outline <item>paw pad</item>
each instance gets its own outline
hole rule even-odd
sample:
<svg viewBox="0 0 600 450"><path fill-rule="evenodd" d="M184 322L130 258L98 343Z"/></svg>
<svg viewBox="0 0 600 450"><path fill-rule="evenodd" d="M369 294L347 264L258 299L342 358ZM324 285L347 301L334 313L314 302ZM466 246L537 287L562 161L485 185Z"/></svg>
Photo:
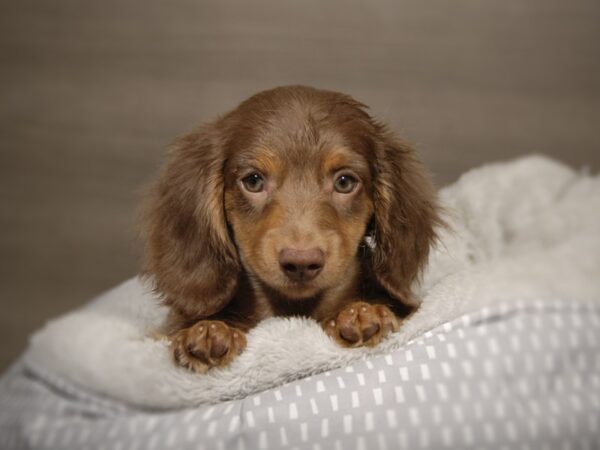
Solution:
<svg viewBox="0 0 600 450"><path fill-rule="evenodd" d="M243 351L246 345L246 339L243 332L219 321L202 321L189 328L179 331L173 338L171 344L174 358L177 364L198 373L204 373L213 367L221 367L228 364Z"/></svg>
<svg viewBox="0 0 600 450"><path fill-rule="evenodd" d="M363 302L355 302L340 311L334 319L327 320L323 324L326 333L341 345L347 347L370 346L376 345L386 336L390 333L398 330L399 326L398 320L386 305L374 305Z"/></svg>

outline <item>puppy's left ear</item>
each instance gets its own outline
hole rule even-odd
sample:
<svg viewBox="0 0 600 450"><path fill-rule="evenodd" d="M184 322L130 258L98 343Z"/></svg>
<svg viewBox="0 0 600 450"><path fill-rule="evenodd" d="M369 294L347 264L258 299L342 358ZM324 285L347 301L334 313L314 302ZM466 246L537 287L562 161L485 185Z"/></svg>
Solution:
<svg viewBox="0 0 600 450"><path fill-rule="evenodd" d="M381 130L381 137L375 145L375 171L373 196L374 206L374 220L372 226L374 242L370 251L372 275L380 286L392 297L410 306L417 306L421 301L413 295L411 287L427 262L430 249L436 238L435 226L442 225L438 210L436 193L427 173L417 158L413 149L386 130Z"/></svg>

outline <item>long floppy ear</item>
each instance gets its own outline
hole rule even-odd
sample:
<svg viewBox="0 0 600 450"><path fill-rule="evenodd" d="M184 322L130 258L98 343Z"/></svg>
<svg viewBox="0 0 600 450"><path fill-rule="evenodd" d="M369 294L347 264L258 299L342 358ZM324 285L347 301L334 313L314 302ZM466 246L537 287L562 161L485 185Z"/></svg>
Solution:
<svg viewBox="0 0 600 450"><path fill-rule="evenodd" d="M146 244L144 274L152 278L156 290L168 305L181 315L189 319L197 319L209 316L221 310L230 300L235 293L240 267L236 249L229 236L223 206L223 175L224 155L223 144L215 125L206 125L198 131L179 139L172 148L166 165L146 204L142 226Z"/></svg>
<svg viewBox="0 0 600 450"><path fill-rule="evenodd" d="M373 199L374 203L374 219L372 226L374 242L371 246L371 264L372 275L380 286L392 297L410 306L417 306L421 301L413 296L411 286L428 260L429 251L436 238L435 227L443 223L439 216L435 191L426 171L416 157L413 149L407 144L399 140L382 127L380 131L381 137L375 145L375 171Z"/></svg>

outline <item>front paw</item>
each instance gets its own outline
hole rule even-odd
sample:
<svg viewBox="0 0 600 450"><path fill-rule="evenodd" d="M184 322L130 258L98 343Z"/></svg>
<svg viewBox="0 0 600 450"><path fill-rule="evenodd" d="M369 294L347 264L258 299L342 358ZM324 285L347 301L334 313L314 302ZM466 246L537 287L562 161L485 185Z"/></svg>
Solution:
<svg viewBox="0 0 600 450"><path fill-rule="evenodd" d="M325 321L321 324L326 334L344 347L355 347L364 346L371 347L376 345L387 335L399 329L399 321L392 311L386 305L371 304L364 302L353 302L340 311L336 316Z"/></svg>
<svg viewBox="0 0 600 450"><path fill-rule="evenodd" d="M171 346L175 362L179 365L197 373L204 373L213 367L222 367L227 365L246 348L246 338L244 333L240 330L229 326L223 322L219 321L204 320L198 322L191 327L181 330L175 334L171 341Z"/></svg>

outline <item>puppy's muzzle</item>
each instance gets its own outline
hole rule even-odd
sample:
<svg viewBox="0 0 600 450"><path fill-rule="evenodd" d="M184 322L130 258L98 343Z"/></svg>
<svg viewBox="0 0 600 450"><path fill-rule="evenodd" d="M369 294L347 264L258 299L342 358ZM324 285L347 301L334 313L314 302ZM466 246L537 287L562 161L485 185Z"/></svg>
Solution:
<svg viewBox="0 0 600 450"><path fill-rule="evenodd" d="M325 263L323 251L318 248L306 249L300 249L284 248L279 254L279 264L282 271L290 280L297 282L307 282L316 278L321 271Z"/></svg>

